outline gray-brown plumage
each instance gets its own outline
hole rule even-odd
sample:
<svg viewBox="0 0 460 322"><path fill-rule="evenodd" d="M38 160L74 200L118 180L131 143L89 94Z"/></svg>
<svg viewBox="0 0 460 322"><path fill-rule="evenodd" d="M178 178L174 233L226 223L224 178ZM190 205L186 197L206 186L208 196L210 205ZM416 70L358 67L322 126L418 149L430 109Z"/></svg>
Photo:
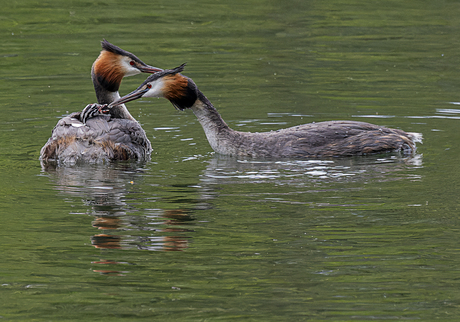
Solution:
<svg viewBox="0 0 460 322"><path fill-rule="evenodd" d="M259 158L273 157L278 158L300 158L364 155L392 151L402 151L408 153L416 150L412 135L400 130L391 129L363 122L349 121L327 121L329 122L311 123L275 131L256 133L234 131L230 129L216 129L210 142L215 151L222 154L248 156Z"/></svg>
<svg viewBox="0 0 460 322"><path fill-rule="evenodd" d="M112 110L110 115L97 115L101 113L94 113L94 105L90 104L81 112L73 113L61 119L53 129L51 137L41 150L40 155L40 161L47 163L52 162L70 164L81 162L88 162L95 163L107 161L136 159L143 160L148 158L152 150L151 144L142 128L122 103ZM118 90L123 77L134 75L142 72L151 73L161 71L161 69L147 65L132 54L104 40L101 53L92 66L91 74L98 103L107 104L120 97Z"/></svg>
<svg viewBox="0 0 460 322"><path fill-rule="evenodd" d="M148 158L152 150L151 145L144 131L137 121L126 119L114 119L109 115L99 115L89 119L83 124L79 119L79 113L77 112L65 117L60 120L54 129L51 137L41 151L42 161L56 161L71 164L81 162L98 162L118 160L126 160L133 159L144 160Z"/></svg>
<svg viewBox="0 0 460 322"><path fill-rule="evenodd" d="M352 121L331 121L301 125L275 131L259 133L242 132L231 129L224 121L211 103L196 86L191 79L180 74L184 65L177 68L153 74L135 91L111 103L109 107L142 97L163 97L171 101L174 106L181 110L190 108L197 117L205 132L211 147L218 153L227 155L246 156L257 158L303 158L349 156L371 154L396 151L410 153L416 150L416 142L421 142L422 135L418 133L410 133L364 122Z"/></svg>

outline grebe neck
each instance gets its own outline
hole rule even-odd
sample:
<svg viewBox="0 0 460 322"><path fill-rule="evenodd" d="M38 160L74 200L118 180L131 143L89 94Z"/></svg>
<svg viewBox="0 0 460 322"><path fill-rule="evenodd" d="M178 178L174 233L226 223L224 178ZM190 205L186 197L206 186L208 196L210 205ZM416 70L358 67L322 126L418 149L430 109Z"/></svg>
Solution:
<svg viewBox="0 0 460 322"><path fill-rule="evenodd" d="M209 142L214 151L223 154L236 154L237 148L234 143L236 138L240 136L241 132L236 131L232 129L227 125L211 102L209 101L201 91L197 90L198 97L195 103L191 108L203 128Z"/></svg>
<svg viewBox="0 0 460 322"><path fill-rule="evenodd" d="M102 76L97 75L94 71L94 65L91 74L98 104L109 104L116 100L120 98L119 92L118 91L120 83L110 83L105 80ZM134 117L130 114L128 110L124 104L123 104L112 107L110 113L113 118L119 118L128 119L136 121Z"/></svg>

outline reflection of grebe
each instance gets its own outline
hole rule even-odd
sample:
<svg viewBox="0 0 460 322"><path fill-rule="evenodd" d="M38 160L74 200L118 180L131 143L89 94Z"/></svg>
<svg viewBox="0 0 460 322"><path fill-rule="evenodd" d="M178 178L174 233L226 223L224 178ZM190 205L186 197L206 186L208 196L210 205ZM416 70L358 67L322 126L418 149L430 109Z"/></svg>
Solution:
<svg viewBox="0 0 460 322"><path fill-rule="evenodd" d="M181 251L188 248L188 241L189 237L179 235L175 236L171 235L155 236L156 235L142 236L137 236L105 234L96 234L91 239L92 244L95 248L106 249L116 249L136 247L139 249L148 250L173 251ZM166 210L162 212L161 216L167 219L163 222L155 222L155 225L166 225L167 227L159 229L151 229L156 232L171 233L177 233L192 232L193 230L177 227L170 226L182 226L193 220L189 214L180 209ZM101 230L113 230L122 228L125 230L130 230L130 224L123 222L122 217L112 216L98 216L92 223L93 227L96 227ZM148 230L144 225L139 231L144 230Z"/></svg>
<svg viewBox="0 0 460 322"><path fill-rule="evenodd" d="M279 186L301 187L305 189L309 187L316 191L317 184L324 184L341 182L346 184L344 189L350 189L348 183L357 182L362 183L374 180L381 182L400 180L417 180L421 178L413 171L407 172L408 168L413 170L423 167L423 155L415 153L404 158L390 154L386 155L374 155L363 157L337 158L331 159L314 159L304 160L300 159L282 160L239 159L227 156L217 155L208 160L208 165L200 178L203 194L201 198L213 198L221 193L220 188L226 185L243 185L272 184Z"/></svg>
<svg viewBox="0 0 460 322"><path fill-rule="evenodd" d="M41 150L40 159L45 162L52 161L74 163L79 161L88 162L96 162L113 160L144 159L151 154L151 145L143 129L129 112L123 104L111 109L111 116L92 117L94 112L89 108L85 108L82 112L73 113L61 119L53 130L51 137ZM123 77L135 75L141 73L154 73L162 70L157 68L147 65L134 55L104 40L101 53L92 66L91 73L98 103L103 104L108 104L120 97L118 91Z"/></svg>
<svg viewBox="0 0 460 322"><path fill-rule="evenodd" d="M415 142L421 142L421 133L408 133L401 130L388 128L363 122L351 121L331 121L306 124L276 131L257 133L241 132L233 130L226 124L212 104L202 93L191 79L180 74L184 65L174 69L156 73L148 77L146 81L133 92L116 101L109 105L108 109L141 97L163 97L167 99L177 108L181 110L191 108L201 124L212 148L220 154L256 157L320 157L361 155L394 151L415 152Z"/></svg>

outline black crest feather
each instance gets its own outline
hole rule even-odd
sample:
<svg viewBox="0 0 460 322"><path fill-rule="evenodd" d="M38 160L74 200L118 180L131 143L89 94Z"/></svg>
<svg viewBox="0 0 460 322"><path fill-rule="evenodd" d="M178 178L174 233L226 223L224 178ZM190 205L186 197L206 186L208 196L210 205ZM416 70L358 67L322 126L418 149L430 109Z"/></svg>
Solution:
<svg viewBox="0 0 460 322"><path fill-rule="evenodd" d="M143 65L147 65L145 63L141 61L138 57L133 54L129 52L124 50L117 46L112 44L106 40L104 38L103 41L101 43L102 49L119 55L128 57L137 62Z"/></svg>

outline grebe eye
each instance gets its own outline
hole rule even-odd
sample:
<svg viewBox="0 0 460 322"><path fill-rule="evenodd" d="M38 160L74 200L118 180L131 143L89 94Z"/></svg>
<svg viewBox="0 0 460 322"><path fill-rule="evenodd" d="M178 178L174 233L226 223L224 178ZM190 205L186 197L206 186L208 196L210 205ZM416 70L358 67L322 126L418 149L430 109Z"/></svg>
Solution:
<svg viewBox="0 0 460 322"><path fill-rule="evenodd" d="M145 86L149 89L153 88L151 87L153 86L149 83Z"/></svg>
<svg viewBox="0 0 460 322"><path fill-rule="evenodd" d="M134 61L130 61L130 63L129 63L131 66L135 66L135 62Z"/></svg>

